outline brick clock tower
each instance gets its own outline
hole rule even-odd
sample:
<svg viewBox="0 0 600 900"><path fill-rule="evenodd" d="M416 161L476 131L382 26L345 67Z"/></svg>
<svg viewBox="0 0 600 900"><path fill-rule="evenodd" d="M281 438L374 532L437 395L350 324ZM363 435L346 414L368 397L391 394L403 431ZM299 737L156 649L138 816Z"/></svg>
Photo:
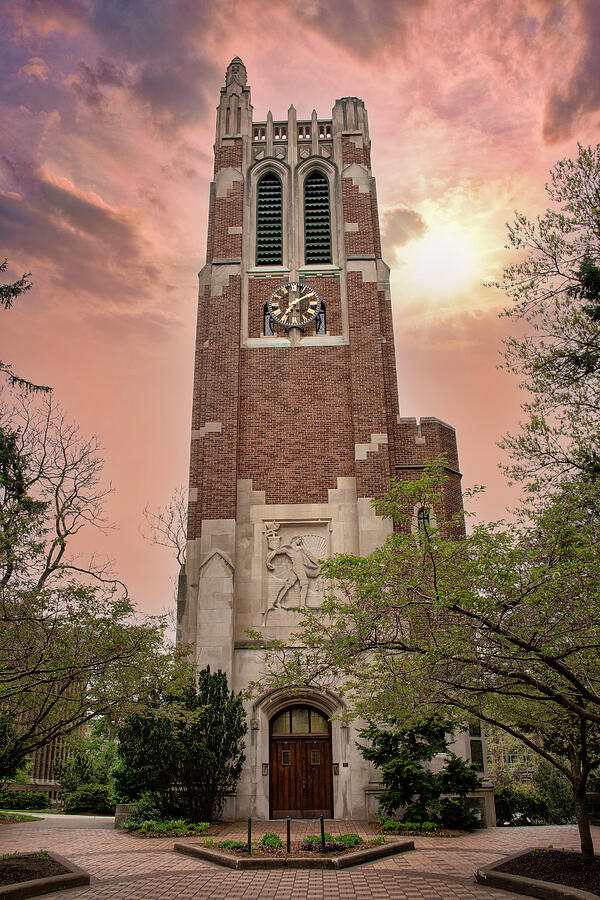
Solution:
<svg viewBox="0 0 600 900"><path fill-rule="evenodd" d="M196 666L223 670L236 692L261 675L261 653L248 642L247 629L260 629L266 638L285 640L297 625L303 607L319 607L322 595L319 559L344 551L367 555L385 540L391 524L376 515L370 500L386 491L393 476L421 469L424 461L445 451L450 481L442 510L415 510L415 529L419 516L450 517L461 505L455 429L434 418L408 419L399 416L388 267L381 256L375 183L371 170L367 113L362 99L337 99L330 117L299 121L292 105L284 121L254 122L245 66L237 57L228 66L217 112L206 263L200 274L191 447L187 564L178 602L178 642L192 644ZM338 721L345 702L338 694L270 692L248 703L247 762L235 796L230 799L227 816L368 818L376 811L376 774L355 750L356 730Z"/></svg>

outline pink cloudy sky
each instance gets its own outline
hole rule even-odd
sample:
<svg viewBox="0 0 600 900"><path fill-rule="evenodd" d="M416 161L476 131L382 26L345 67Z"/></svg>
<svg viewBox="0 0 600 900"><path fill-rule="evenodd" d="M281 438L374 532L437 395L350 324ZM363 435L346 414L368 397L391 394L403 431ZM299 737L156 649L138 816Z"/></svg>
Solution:
<svg viewBox="0 0 600 900"><path fill-rule="evenodd" d="M109 535L87 538L96 549L110 555L142 608L156 612L170 605L174 567L166 552L145 543L139 531L143 506L163 504L187 476L197 274L203 263L215 109L227 62L238 53L247 65L256 119L285 118L291 102L301 117L327 116L337 96L357 95L367 102L387 261L391 266L401 409L404 415L434 415L456 425L465 484L484 483L490 487L480 509L488 518L501 516L509 495L498 472L497 438L519 419L519 399L514 383L496 368L505 321L497 319L503 296L481 283L497 276L507 261L504 226L516 207L532 214L546 206L544 186L549 168L561 157L575 155L577 142L596 144L600 138L600 1L592 0L252 0L5 0L2 12L0 218L0 256L8 256L12 277L31 270L35 287L13 311L2 314L2 358L10 358L19 374L54 386L55 395L87 433L97 433L105 449L107 479L116 487L107 510L116 527Z"/></svg>

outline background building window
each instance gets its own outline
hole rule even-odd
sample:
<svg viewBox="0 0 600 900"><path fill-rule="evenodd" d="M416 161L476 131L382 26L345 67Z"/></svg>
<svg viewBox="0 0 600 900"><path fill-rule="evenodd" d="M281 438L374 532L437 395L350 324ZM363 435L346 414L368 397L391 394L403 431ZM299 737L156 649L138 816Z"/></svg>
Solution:
<svg viewBox="0 0 600 900"><path fill-rule="evenodd" d="M258 182L257 186L256 243L256 265L283 265L283 223L282 182L274 172L267 172Z"/></svg>
<svg viewBox="0 0 600 900"><path fill-rule="evenodd" d="M327 178L320 170L314 170L307 175L304 184L304 217L305 239L305 264L332 263L329 189L329 183Z"/></svg>

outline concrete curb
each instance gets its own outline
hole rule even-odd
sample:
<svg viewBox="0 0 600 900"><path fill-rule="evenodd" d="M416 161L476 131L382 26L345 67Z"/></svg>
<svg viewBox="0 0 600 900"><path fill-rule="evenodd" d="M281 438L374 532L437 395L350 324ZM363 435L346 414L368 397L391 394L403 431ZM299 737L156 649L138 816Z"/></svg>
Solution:
<svg viewBox="0 0 600 900"><path fill-rule="evenodd" d="M24 900L31 897L84 885L90 885L90 874L62 856L52 851L47 851L49 856L55 861L64 866L68 871L63 874L0 886L0 900Z"/></svg>
<svg viewBox="0 0 600 900"><path fill-rule="evenodd" d="M511 860L526 855L539 848L528 848L504 857L492 864L478 869L474 879L476 883L519 894L523 894L548 900L598 900L598 895L561 884L539 880L497 871L497 867Z"/></svg>
<svg viewBox="0 0 600 900"><path fill-rule="evenodd" d="M244 858L197 844L181 842L174 843L174 851L205 860L218 865L238 870L297 869L340 869L366 863L398 853L414 849L414 842L410 840L390 842L337 857L329 857L325 858L317 856L297 857L268 857Z"/></svg>

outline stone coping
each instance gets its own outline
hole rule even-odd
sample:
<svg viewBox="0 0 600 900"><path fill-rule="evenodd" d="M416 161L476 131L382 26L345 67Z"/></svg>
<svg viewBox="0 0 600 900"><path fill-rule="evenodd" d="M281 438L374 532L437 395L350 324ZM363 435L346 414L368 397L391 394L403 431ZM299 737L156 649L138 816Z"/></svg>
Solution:
<svg viewBox="0 0 600 900"><path fill-rule="evenodd" d="M524 895L541 898L545 900L598 900L598 895L562 884L534 879L505 872L497 871L497 867L509 861L526 855L539 848L530 847L507 856L487 866L481 867L475 874L475 882L482 885Z"/></svg>
<svg viewBox="0 0 600 900"><path fill-rule="evenodd" d="M31 880L18 882L13 884L0 886L0 900L20 900L57 891L90 884L90 877L89 873L57 853L52 851L46 851L50 858L65 867L68 871L59 875L49 876Z"/></svg>
<svg viewBox="0 0 600 900"><path fill-rule="evenodd" d="M229 853L215 850L197 843L179 842L174 844L174 851L196 857L219 865L238 870L305 869L340 869L370 862L384 857L414 849L414 843L411 839L401 841L394 841L335 857L321 857L316 852L314 856L298 857L264 857L246 858Z"/></svg>

